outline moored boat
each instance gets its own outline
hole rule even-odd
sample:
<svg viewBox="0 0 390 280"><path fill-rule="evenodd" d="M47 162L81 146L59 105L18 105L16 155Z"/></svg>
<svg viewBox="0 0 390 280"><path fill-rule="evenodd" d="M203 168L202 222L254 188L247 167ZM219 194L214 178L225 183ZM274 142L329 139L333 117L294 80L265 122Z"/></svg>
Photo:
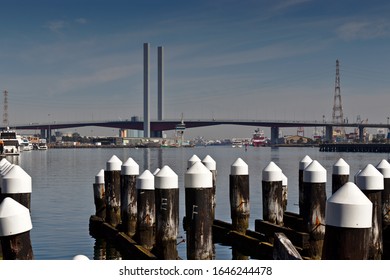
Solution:
<svg viewBox="0 0 390 280"><path fill-rule="evenodd" d="M253 146L255 147L259 147L266 146L267 142L267 140L265 136L264 137L264 132L258 128L259 129L256 129L252 136L252 141L251 141Z"/></svg>
<svg viewBox="0 0 390 280"><path fill-rule="evenodd" d="M0 132L0 153L3 155L19 155L20 153L20 145L17 133L13 130L10 130L8 126L6 129Z"/></svg>

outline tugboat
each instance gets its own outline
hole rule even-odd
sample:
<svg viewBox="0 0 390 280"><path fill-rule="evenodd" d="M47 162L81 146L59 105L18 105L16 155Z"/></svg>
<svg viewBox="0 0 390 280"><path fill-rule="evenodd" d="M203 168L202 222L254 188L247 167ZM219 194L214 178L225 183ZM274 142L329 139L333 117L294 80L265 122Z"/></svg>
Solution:
<svg viewBox="0 0 390 280"><path fill-rule="evenodd" d="M258 128L257 128L253 134L252 137L252 145L255 147L261 147L266 146L267 142L267 140L265 136L264 137L264 132Z"/></svg>

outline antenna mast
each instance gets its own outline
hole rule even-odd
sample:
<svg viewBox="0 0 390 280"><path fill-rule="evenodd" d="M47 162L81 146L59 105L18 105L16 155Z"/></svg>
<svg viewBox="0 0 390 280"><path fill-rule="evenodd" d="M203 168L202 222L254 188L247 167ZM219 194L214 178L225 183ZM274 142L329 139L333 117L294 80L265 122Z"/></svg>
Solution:
<svg viewBox="0 0 390 280"><path fill-rule="evenodd" d="M4 97L3 112L3 123L4 127L7 127L9 123L8 120L8 92L9 91L5 90L3 92Z"/></svg>
<svg viewBox="0 0 390 280"><path fill-rule="evenodd" d="M344 121L342 105L340 89L340 80L339 65L339 61L337 58L336 63L336 73L335 86L334 101L332 119L334 124L342 124ZM340 138L344 139L345 135L345 131L344 127L335 127L333 131L333 137Z"/></svg>

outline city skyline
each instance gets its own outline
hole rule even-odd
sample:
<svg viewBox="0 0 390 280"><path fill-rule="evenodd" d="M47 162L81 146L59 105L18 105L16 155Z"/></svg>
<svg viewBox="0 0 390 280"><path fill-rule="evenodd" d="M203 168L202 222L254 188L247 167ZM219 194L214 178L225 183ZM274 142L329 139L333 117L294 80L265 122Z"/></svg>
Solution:
<svg viewBox="0 0 390 280"><path fill-rule="evenodd" d="M358 116L371 122L386 123L388 115L390 63L388 55L390 33L389 4L385 1L320 1L300 0L266 1L163 1L149 0L140 2L118 1L79 1L27 1L5 2L0 12L2 41L0 48L0 88L9 92L8 117L10 124L33 122L130 119L133 115L143 117L143 43L150 43L150 75L151 119L157 119L157 46L164 46L165 119L180 119L182 112L185 119L323 120L331 120L332 115L336 59L340 60L341 93L345 118L352 123ZM190 137L203 134L210 138L236 137L251 133L254 127L228 127L192 128L185 133ZM86 130L99 134L100 128L88 128Z"/></svg>

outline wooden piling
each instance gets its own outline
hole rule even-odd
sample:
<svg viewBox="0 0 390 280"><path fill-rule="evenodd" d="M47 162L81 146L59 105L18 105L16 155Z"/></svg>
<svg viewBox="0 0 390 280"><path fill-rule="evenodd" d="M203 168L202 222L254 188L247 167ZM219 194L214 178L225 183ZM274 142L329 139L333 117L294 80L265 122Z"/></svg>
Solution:
<svg viewBox="0 0 390 280"><path fill-rule="evenodd" d="M2 182L0 192L1 190L0 197L0 202L6 197L12 198L19 203L31 211L31 202L32 182L31 178L20 166L16 165L12 165L12 166L8 171L2 178Z"/></svg>
<svg viewBox="0 0 390 280"><path fill-rule="evenodd" d="M382 174L384 178L384 189L382 193L382 206L383 220L382 218L383 223L382 227L386 228L390 226L390 164L387 160L383 159L376 167Z"/></svg>
<svg viewBox="0 0 390 280"><path fill-rule="evenodd" d="M303 175L303 186L304 202L302 214L303 221L306 226L306 230L310 235L310 247L308 250L308 256L313 259L321 259L323 243L325 232L325 218L326 196L326 183L327 175L326 170L317 160L313 160L304 170Z"/></svg>
<svg viewBox="0 0 390 280"><path fill-rule="evenodd" d="M348 182L340 188L327 200L326 205L325 223L326 223L323 249L322 254L322 259L327 260L367 260L369 255L370 233L372 221L372 203L356 185L352 182Z"/></svg>
<svg viewBox="0 0 390 280"><path fill-rule="evenodd" d="M156 238L155 253L160 259L169 260L174 260L178 259L177 244L177 239L179 223L179 199L178 176L169 166L164 166L155 176L155 186L156 208Z"/></svg>
<svg viewBox="0 0 390 280"><path fill-rule="evenodd" d="M250 211L250 204L249 181L249 176L248 165L239 157L231 166L230 180L229 189L230 205L232 224L232 229L241 233L245 233L248 228L249 223Z"/></svg>
<svg viewBox="0 0 390 280"><path fill-rule="evenodd" d="M132 237L134 236L136 231L137 217L137 198L136 179L139 174L139 166L132 158L128 158L128 159L121 167L121 188L120 186L121 194L120 196L121 200L121 212L122 228L123 232Z"/></svg>
<svg viewBox="0 0 390 280"><path fill-rule="evenodd" d="M212 186L213 184L212 191L212 215L213 219L215 219L216 199L216 184L217 174L216 163L214 159L211 156L207 155L202 159L202 163L209 169L212 174Z"/></svg>
<svg viewBox="0 0 390 280"><path fill-rule="evenodd" d="M2 248L3 258L5 260L31 260L34 258L33 253L30 236L30 231L32 228L31 218L29 209L13 199L6 196L0 204L0 239Z"/></svg>
<svg viewBox="0 0 390 280"><path fill-rule="evenodd" d="M368 260L378 260L382 259L383 247L383 239L382 216L382 193L384 189L384 178L382 174L371 164L367 164L356 177L356 185L359 187L372 203L373 210L372 213L372 222L369 252Z"/></svg>
<svg viewBox="0 0 390 280"><path fill-rule="evenodd" d="M283 181L282 171L275 163L271 161L262 171L262 190L263 212L263 219L274 224L283 226L283 213L282 190L282 179Z"/></svg>
<svg viewBox="0 0 390 280"><path fill-rule="evenodd" d="M121 212L120 201L121 203L120 194L120 177L122 161L114 155L110 159L106 164L106 169L104 173L105 180L106 208L106 222L114 227L118 226L121 222Z"/></svg>
<svg viewBox="0 0 390 280"><path fill-rule="evenodd" d="M105 190L104 173L104 169L101 169L95 176L95 182L93 185L94 202L95 206L95 215L104 220L105 220L106 214L106 205Z"/></svg>
<svg viewBox="0 0 390 280"><path fill-rule="evenodd" d="M198 156L194 154L195 155L193 155L188 159L187 164L187 169L189 169L193 164L197 162L201 162L201 160Z"/></svg>
<svg viewBox="0 0 390 280"><path fill-rule="evenodd" d="M333 166L332 173L332 194L333 194L340 188L349 181L350 166L346 163L344 159L340 158Z"/></svg>
<svg viewBox="0 0 390 280"><path fill-rule="evenodd" d="M145 170L137 179L137 231L135 237L139 244L150 250L154 247L155 243L155 223L156 219L155 202L155 187L154 176L149 170Z"/></svg>
<svg viewBox="0 0 390 280"><path fill-rule="evenodd" d="M299 214L302 214L304 202L305 198L304 199L303 186L303 172L306 167L312 162L312 160L307 154L299 163L298 185L299 204Z"/></svg>
<svg viewBox="0 0 390 280"><path fill-rule="evenodd" d="M213 256L212 227L213 223L212 214L212 174L200 161L194 163L187 171L185 174L185 201L187 249L187 259L192 260L211 260Z"/></svg>
<svg viewBox="0 0 390 280"><path fill-rule="evenodd" d="M282 200L283 212L285 212L287 208L288 198L288 178L282 172Z"/></svg>

